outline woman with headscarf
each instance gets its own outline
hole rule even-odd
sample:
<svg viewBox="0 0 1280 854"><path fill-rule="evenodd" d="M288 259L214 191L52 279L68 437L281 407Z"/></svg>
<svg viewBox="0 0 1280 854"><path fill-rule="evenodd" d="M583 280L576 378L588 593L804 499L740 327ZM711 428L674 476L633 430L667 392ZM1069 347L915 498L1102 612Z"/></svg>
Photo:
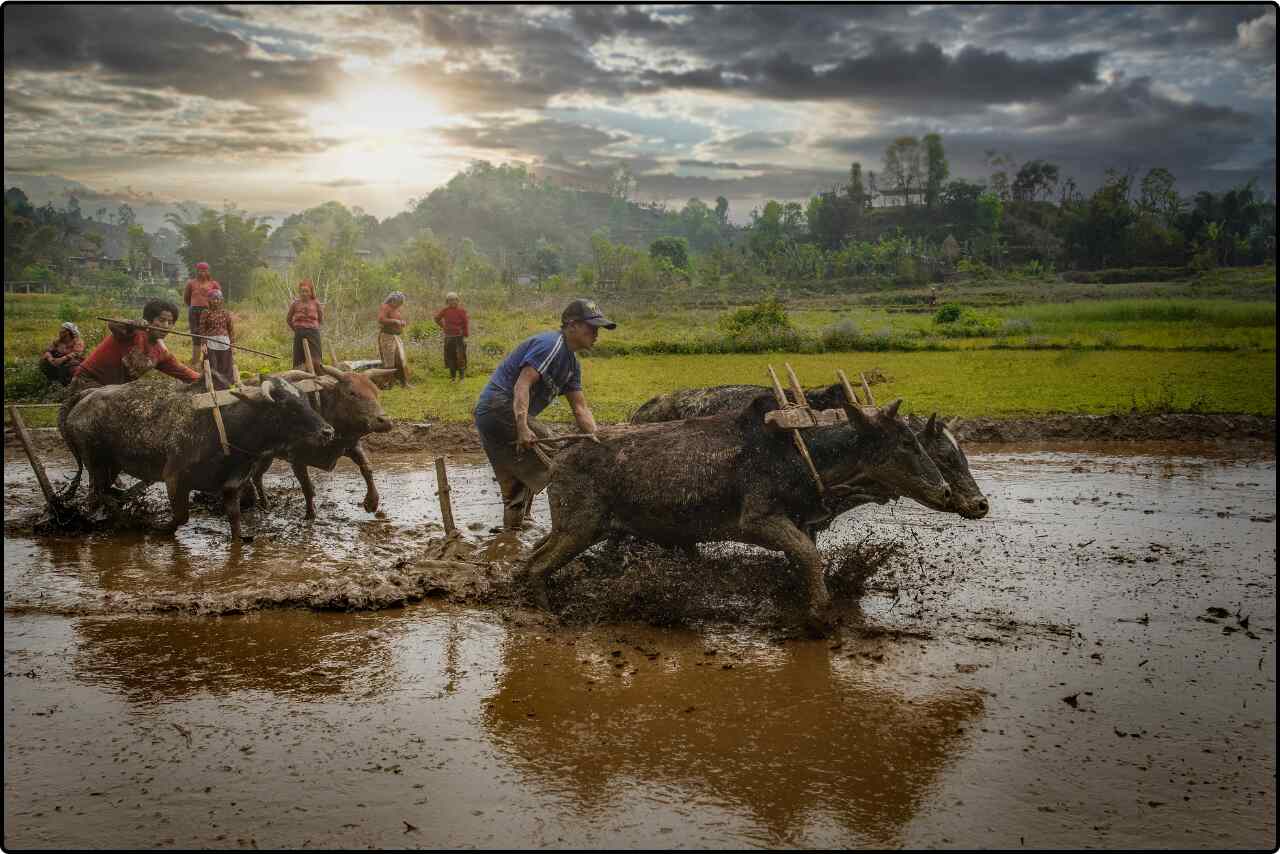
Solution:
<svg viewBox="0 0 1280 854"><path fill-rule="evenodd" d="M51 381L66 385L70 383L74 369L79 366L84 357L85 344L75 323L68 321L61 325L58 336L42 354L40 367L45 376Z"/></svg>
<svg viewBox="0 0 1280 854"><path fill-rule="evenodd" d="M235 335L232 317L224 306L222 290L213 290L208 293L208 306L201 316L199 334L207 336L203 343L205 350L205 356L210 366L214 387L220 390L230 388L239 379L234 366L233 353L230 347Z"/></svg>
<svg viewBox="0 0 1280 854"><path fill-rule="evenodd" d="M385 299L379 310L378 316L379 332L377 337L378 351L383 367L399 369L402 385L407 385L408 373L408 364L404 357L401 336L407 323L400 313L406 298L404 292L392 291Z"/></svg>
<svg viewBox="0 0 1280 854"><path fill-rule="evenodd" d="M303 279L298 286L298 296L290 305L285 322L294 333L293 358L294 367L305 367L305 359L302 342L307 340L313 362L317 368L322 361L320 331L323 320L322 304L317 300L313 283L308 279Z"/></svg>
<svg viewBox="0 0 1280 854"><path fill-rule="evenodd" d="M219 283L211 278L210 267L208 263L202 261L195 264L196 277L188 281L184 293L183 299L188 308L188 317L189 331L194 334L199 334L200 316L208 307L208 292L221 289ZM192 365L197 364L201 355L200 340L192 338Z"/></svg>

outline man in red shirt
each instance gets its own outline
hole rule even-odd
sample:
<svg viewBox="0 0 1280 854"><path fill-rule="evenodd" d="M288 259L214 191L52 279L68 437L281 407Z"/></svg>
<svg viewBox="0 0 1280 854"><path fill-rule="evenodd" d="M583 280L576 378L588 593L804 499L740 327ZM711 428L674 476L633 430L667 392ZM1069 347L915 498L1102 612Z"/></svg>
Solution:
<svg viewBox="0 0 1280 854"><path fill-rule="evenodd" d="M208 306L208 292L221 289L219 283L211 278L209 263L201 261L195 265L196 278L188 280L183 299L188 308L189 331L194 334L198 334L200 330L200 316ZM199 361L200 349L200 340L192 338L192 362L193 366Z"/></svg>
<svg viewBox="0 0 1280 854"><path fill-rule="evenodd" d="M138 378L154 368L187 383L194 383L201 377L197 372L179 362L165 346L162 340L167 334L163 328L174 326L178 312L177 307L166 300L154 299L146 303L143 313L143 324L159 328L146 329L140 324L128 322L107 324L111 333L101 341L75 371L68 400L78 397L79 392L93 387L126 383Z"/></svg>
<svg viewBox="0 0 1280 854"><path fill-rule="evenodd" d="M467 359L465 339L469 336L469 319L466 310L460 306L458 294L450 291L446 296L446 306L435 314L434 319L444 332L444 360L450 371L451 381L464 379Z"/></svg>

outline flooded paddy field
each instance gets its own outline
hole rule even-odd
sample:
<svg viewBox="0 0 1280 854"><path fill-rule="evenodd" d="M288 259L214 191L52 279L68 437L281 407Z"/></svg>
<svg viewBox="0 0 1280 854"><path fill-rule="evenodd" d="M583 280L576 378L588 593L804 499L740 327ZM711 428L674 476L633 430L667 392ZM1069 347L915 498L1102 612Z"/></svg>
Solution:
<svg viewBox="0 0 1280 854"><path fill-rule="evenodd" d="M39 492L21 451L5 450L4 844L9 847L1119 847L1274 848L1276 844L1276 471L1272 447L1119 444L985 446L970 453L973 474L993 503L990 517L976 522L938 515L906 501L845 514L818 542L826 555L851 546L892 554L828 640L802 639L788 621L787 587L731 591L656 626L575 608L593 583L634 596L654 595L662 577L626 589L609 567L629 561L627 547L605 547L567 568L551 599L561 618L525 608L506 588L509 565L479 566L472 579L438 578L440 522L430 455L380 455L375 463L384 511L376 517L357 507L365 488L353 466L315 475L320 520L303 523L301 492L282 463L266 479L277 503L246 517L253 541L229 545L226 520L199 506L175 538L140 530L57 537L32 533ZM521 544L488 538L502 511L484 461L466 458L450 467L455 513L466 535L494 559L513 556ZM742 547L703 547L704 561L661 555L646 564L687 579L772 566L785 579L785 560ZM619 601L613 611L652 618L643 602ZM55 484L70 475L67 458L48 460ZM162 486L145 499L165 517ZM538 499L534 521L548 524L545 498Z"/></svg>

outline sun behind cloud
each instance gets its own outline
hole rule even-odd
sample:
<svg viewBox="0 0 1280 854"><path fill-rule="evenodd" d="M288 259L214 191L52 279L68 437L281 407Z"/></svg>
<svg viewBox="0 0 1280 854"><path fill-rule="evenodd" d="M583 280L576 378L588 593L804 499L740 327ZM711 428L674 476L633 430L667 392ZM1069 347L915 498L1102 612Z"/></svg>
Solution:
<svg viewBox="0 0 1280 854"><path fill-rule="evenodd" d="M347 86L333 99L318 104L305 112L315 131L346 139L368 141L379 139L389 142L399 141L420 131L446 126L453 123L455 118L442 109L438 100L422 89L387 79L374 79Z"/></svg>

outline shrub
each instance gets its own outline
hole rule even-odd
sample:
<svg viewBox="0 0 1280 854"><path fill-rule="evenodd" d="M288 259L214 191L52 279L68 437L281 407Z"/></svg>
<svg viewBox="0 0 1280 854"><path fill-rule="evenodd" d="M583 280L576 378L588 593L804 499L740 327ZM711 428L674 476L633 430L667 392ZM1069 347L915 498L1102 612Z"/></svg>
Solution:
<svg viewBox="0 0 1280 854"><path fill-rule="evenodd" d="M791 326L784 304L774 295L752 306L744 307L721 317L719 323L722 330L731 337L737 337L752 333L776 334L782 331L789 331Z"/></svg>
<svg viewBox="0 0 1280 854"><path fill-rule="evenodd" d="M994 269L981 260L972 258L962 258L956 265L956 272L963 277L972 279L985 280L993 278L995 274Z"/></svg>
<svg viewBox="0 0 1280 854"><path fill-rule="evenodd" d="M949 303L944 305L934 314L934 322L937 324L944 324L953 323L960 320L965 308L957 304Z"/></svg>
<svg viewBox="0 0 1280 854"><path fill-rule="evenodd" d="M39 368L35 358L4 363L4 396L6 400L41 400L49 390L51 385Z"/></svg>
<svg viewBox="0 0 1280 854"><path fill-rule="evenodd" d="M998 335L1005 336L1025 335L1031 332L1033 325L1030 320L1023 318L1009 318L1002 323Z"/></svg>
<svg viewBox="0 0 1280 854"><path fill-rule="evenodd" d="M833 351L845 351L857 349L862 337L861 332L852 320L843 320L838 323L828 327L822 333L821 340L826 349Z"/></svg>

